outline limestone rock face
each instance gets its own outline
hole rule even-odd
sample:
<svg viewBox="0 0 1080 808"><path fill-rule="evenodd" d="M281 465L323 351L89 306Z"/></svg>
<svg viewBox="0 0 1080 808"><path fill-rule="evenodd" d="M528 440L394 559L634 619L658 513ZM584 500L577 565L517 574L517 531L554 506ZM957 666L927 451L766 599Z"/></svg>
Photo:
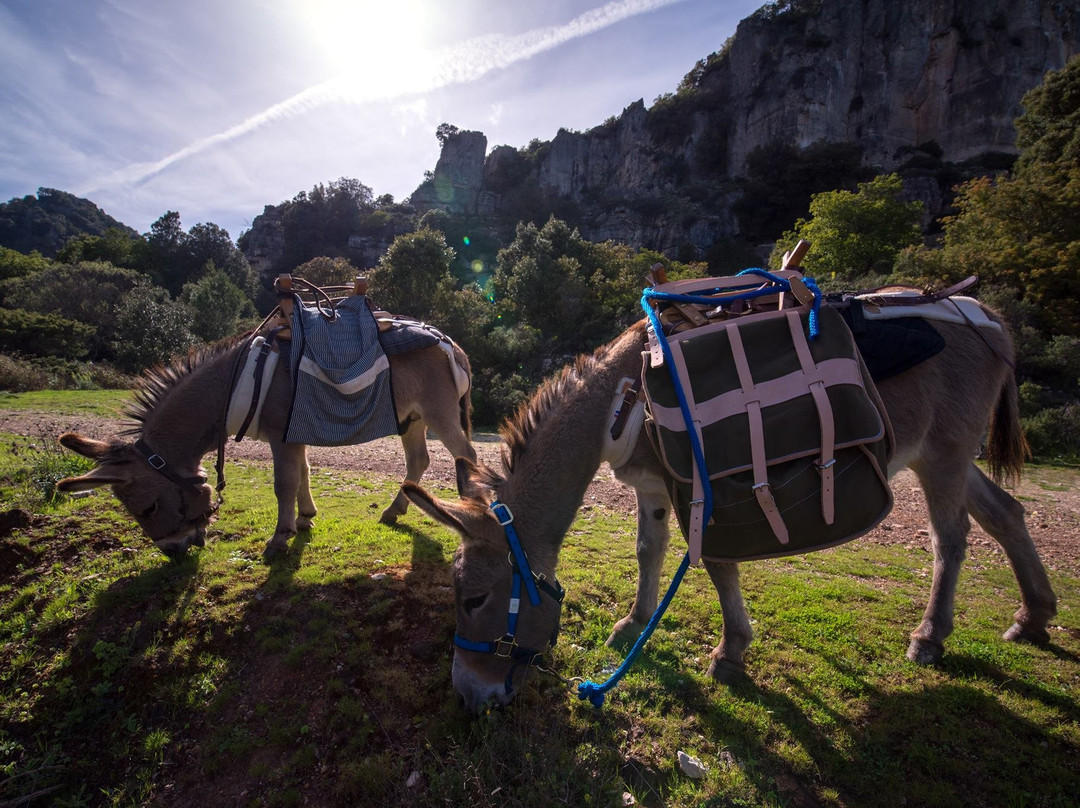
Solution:
<svg viewBox="0 0 1080 808"><path fill-rule="evenodd" d="M858 143L868 164L888 169L901 163L902 149L935 140L947 161L960 162L991 152L1015 153L1013 120L1022 112L1022 94L1041 83L1046 70L1061 68L1080 48L1080 6L1060 0L877 0L857 2L823 0L801 4L807 9L770 17L759 12L740 23L731 44L727 68L713 77L729 116L729 170L740 172L751 149L779 139L805 146L820 140Z"/></svg>
<svg viewBox="0 0 1080 808"><path fill-rule="evenodd" d="M856 144L867 166L883 172L901 166L917 147L935 143L942 160L955 164L1016 151L1013 120L1022 113L1022 95L1080 51L1080 6L1073 0L791 0L761 8L739 24L735 36L692 77L691 88L647 108L639 99L618 117L585 132L561 131L526 157L502 145L484 160L486 140L480 132L459 132L447 139L433 176L410 199L421 211L439 206L455 214L497 216L516 184L535 183L541 194L575 203L582 212L581 235L594 240L610 239L671 253L676 244L704 250L719 239L738 234L738 222L730 212L737 195L723 184L745 174L748 157L754 149L781 142L803 148L819 142ZM931 182L919 177L906 192L928 204L928 220L940 210L942 194ZM687 188L709 189L705 199L695 199Z"/></svg>
<svg viewBox="0 0 1080 808"><path fill-rule="evenodd" d="M242 237L240 246L251 267L259 278L266 278L284 251L285 244L283 223L284 213L284 206L266 205L262 214L255 217L250 228Z"/></svg>
<svg viewBox="0 0 1080 808"><path fill-rule="evenodd" d="M472 131L460 131L449 135L444 141L442 150L431 180L425 182L411 196L412 203L423 211L437 207L447 210L450 214L476 214L482 187L487 140L483 133Z"/></svg>

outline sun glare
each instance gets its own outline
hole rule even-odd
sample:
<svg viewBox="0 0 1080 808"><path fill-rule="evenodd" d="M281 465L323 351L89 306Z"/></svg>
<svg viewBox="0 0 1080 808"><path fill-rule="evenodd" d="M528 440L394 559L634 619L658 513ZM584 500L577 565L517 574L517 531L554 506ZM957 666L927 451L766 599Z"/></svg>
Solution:
<svg viewBox="0 0 1080 808"><path fill-rule="evenodd" d="M424 89L430 79L425 74L430 67L430 55L426 50L426 24L429 12L423 0L394 0L390 2L366 0L303 0L298 9L311 33L312 46L335 76L353 86L357 92L371 91L378 96Z"/></svg>

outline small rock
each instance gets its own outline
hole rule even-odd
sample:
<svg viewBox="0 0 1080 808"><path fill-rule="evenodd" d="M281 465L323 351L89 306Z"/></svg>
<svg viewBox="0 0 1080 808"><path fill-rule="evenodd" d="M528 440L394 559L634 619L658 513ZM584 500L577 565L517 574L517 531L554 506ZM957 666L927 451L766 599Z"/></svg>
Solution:
<svg viewBox="0 0 1080 808"><path fill-rule="evenodd" d="M623 792L621 796L621 806L632 806L636 804L636 800L632 794L628 792Z"/></svg>
<svg viewBox="0 0 1080 808"><path fill-rule="evenodd" d="M387 577L387 573L378 572L380 573L375 573L370 576L372 580L381 580Z"/></svg>
<svg viewBox="0 0 1080 808"><path fill-rule="evenodd" d="M678 751L678 763L683 773L692 779L703 779L707 774L707 769L699 759L688 755L682 751Z"/></svg>
<svg viewBox="0 0 1080 808"><path fill-rule="evenodd" d="M418 771L413 771L408 778L406 782L406 788L414 788L418 786L421 780L421 773Z"/></svg>

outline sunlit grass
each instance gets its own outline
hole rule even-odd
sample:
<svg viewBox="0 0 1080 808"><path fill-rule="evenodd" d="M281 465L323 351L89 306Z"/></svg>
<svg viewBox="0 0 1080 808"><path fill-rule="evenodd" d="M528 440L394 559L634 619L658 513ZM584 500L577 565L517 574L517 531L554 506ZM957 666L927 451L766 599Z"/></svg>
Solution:
<svg viewBox="0 0 1080 808"><path fill-rule="evenodd" d="M254 804L620 805L626 792L643 805L687 806L894 805L1065 805L1080 789L1080 579L1058 571L1050 574L1062 604L1049 649L1004 643L1000 637L1019 601L1014 578L1002 564L967 565L959 583L956 627L940 667L921 668L904 660L908 632L918 623L929 589L927 551L859 542L808 556L743 565L743 587L756 637L747 654L747 677L725 686L704 675L723 622L706 572L691 568L652 640L599 711L551 676L531 685L511 708L471 720L462 715L451 691L449 641L454 622L448 572L458 536L412 509L396 528L379 524L377 516L396 491L397 482L317 469L312 480L319 515L313 529L296 537L289 555L267 566L260 557L276 518L269 469L260 463L229 462L226 501L203 549L170 563L141 536L107 491L53 505L17 539L36 559L0 579L0 767L7 774L28 773L0 788L0 802L44 789L71 806L205 800L209 783L233 783ZM564 676L602 681L623 656L602 643L632 602L637 575L630 516L597 506L582 511L566 541L558 576L568 592L554 666ZM677 769L679 750L700 758L709 773L692 781ZM676 539L663 564L666 587L683 553Z"/></svg>

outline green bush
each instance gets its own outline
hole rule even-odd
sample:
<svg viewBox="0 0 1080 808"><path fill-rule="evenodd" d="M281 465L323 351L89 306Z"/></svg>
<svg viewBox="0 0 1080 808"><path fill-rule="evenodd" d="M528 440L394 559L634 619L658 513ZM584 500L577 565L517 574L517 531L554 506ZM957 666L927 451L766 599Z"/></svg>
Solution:
<svg viewBox="0 0 1080 808"><path fill-rule="evenodd" d="M0 353L0 390L12 392L28 392L42 390L76 390L131 389L135 386L136 379L107 364L66 360L54 357L23 357Z"/></svg>
<svg viewBox="0 0 1080 808"><path fill-rule="evenodd" d="M0 390L11 392L27 392L48 389L49 381L49 375L41 369L26 361L7 354L0 354Z"/></svg>
<svg viewBox="0 0 1080 808"><path fill-rule="evenodd" d="M95 327L53 314L46 314L18 309L0 309L0 350L8 352L61 357L71 359L85 357L89 351L89 343L95 332Z"/></svg>
<svg viewBox="0 0 1080 808"><path fill-rule="evenodd" d="M1064 406L1044 409L1030 417L1020 419L1035 459L1044 461L1063 460L1073 462L1080 459L1080 406L1073 403Z"/></svg>

